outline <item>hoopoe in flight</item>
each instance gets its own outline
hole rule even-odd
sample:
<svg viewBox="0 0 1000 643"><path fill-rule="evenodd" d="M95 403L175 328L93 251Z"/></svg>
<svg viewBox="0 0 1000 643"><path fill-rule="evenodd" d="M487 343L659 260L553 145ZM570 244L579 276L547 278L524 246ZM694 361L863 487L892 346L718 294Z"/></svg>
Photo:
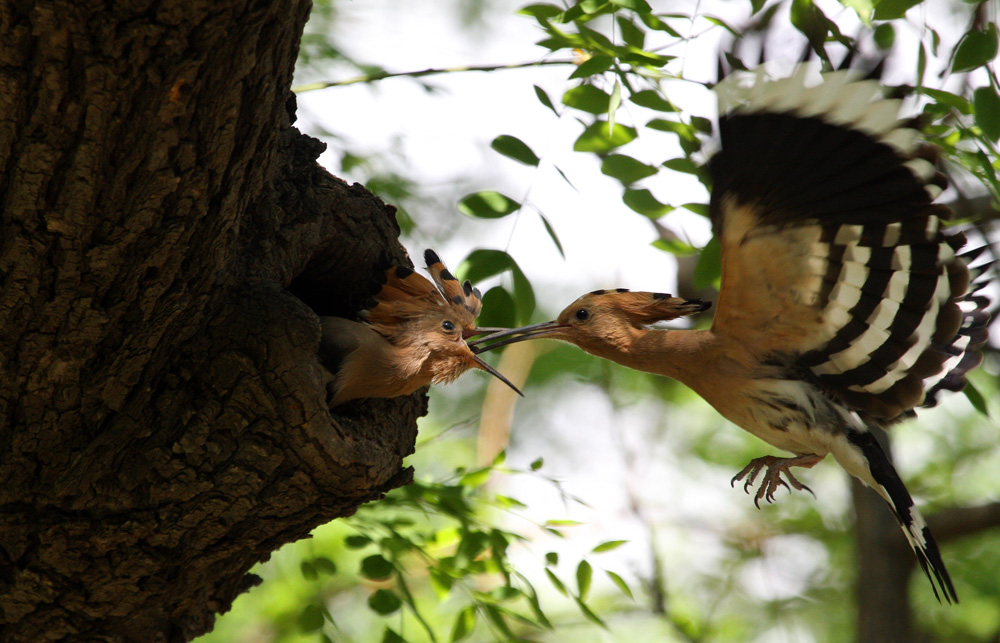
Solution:
<svg viewBox="0 0 1000 643"><path fill-rule="evenodd" d="M473 353L465 341L470 337L502 329L476 327L474 321L482 307L481 293L467 280L462 284L451 273L433 250L426 250L424 257L434 284L408 268L399 266L386 270L384 283L367 308L359 313L360 322L337 317L320 317L322 333L319 355L323 364L331 374L328 384L331 408L357 398L385 398L409 394L426 385L451 382L470 368L478 368L495 376L520 394L519 390L502 375Z"/></svg>
<svg viewBox="0 0 1000 643"><path fill-rule="evenodd" d="M709 211L715 236L720 240L722 273L716 314L709 330L649 330L645 325L706 310L710 304L656 293L600 290L580 297L553 321L494 334L470 343L512 337L476 351L541 336L565 340L590 353L636 369L675 378L692 388L730 421L795 457L757 458L733 478L748 490L761 470L765 474L754 501L771 500L780 485L806 489L790 472L790 466L811 467L829 454L852 475L877 491L889 503L939 600L958 601L937 545L898 474L868 427L889 425L913 413L914 406L932 406L940 389L962 390L966 372L980 364L988 319L985 298L976 294L986 280L967 266L973 254L955 255L965 241L963 234L945 231L941 224L951 216L947 207L934 203L944 180L921 154L917 131L898 117L899 101L882 98L877 80L859 80L846 70L824 74L819 85L806 84L804 67L791 78L770 82L758 73L749 87L729 78L719 84L721 149L708 163L713 185Z"/></svg>

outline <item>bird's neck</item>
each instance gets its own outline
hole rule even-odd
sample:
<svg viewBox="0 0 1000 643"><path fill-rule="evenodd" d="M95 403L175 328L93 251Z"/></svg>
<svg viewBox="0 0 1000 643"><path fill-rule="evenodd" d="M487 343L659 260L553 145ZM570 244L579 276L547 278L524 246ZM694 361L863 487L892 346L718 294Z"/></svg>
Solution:
<svg viewBox="0 0 1000 643"><path fill-rule="evenodd" d="M661 330L631 329L630 333L617 342L623 345L615 346L609 354L600 356L631 368L669 377L688 384L692 374L701 370L703 366L701 363L708 351L711 336L705 331L691 330Z"/></svg>
<svg viewBox="0 0 1000 643"><path fill-rule="evenodd" d="M630 329L628 333L615 338L614 342L581 347L593 354L631 368L676 379L708 399L714 396L707 390L711 383L738 377L744 369L737 363L726 357L726 353L719 344L719 339L709 330L664 330Z"/></svg>
<svg viewBox="0 0 1000 643"><path fill-rule="evenodd" d="M354 348L344 356L334 382L335 388L332 404L334 406L352 399L367 397L393 397L410 393L430 383L431 375L423 371L428 355L424 347L395 346L365 324L355 324L345 329L352 334Z"/></svg>

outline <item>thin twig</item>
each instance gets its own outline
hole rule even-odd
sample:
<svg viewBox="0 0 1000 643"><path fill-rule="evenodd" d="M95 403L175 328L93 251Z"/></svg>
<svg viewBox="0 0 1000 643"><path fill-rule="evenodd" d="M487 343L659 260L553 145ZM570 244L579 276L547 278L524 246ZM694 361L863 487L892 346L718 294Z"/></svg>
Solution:
<svg viewBox="0 0 1000 643"><path fill-rule="evenodd" d="M339 81L322 81L293 87L292 91L297 93L361 83L372 83L380 80L403 77L416 78L433 75L462 72L490 72L504 70L556 65L573 65L578 64L573 60L567 59L565 60L556 60L538 61L500 65L464 66L441 68L430 68L418 71L398 72L381 72L359 76Z"/></svg>

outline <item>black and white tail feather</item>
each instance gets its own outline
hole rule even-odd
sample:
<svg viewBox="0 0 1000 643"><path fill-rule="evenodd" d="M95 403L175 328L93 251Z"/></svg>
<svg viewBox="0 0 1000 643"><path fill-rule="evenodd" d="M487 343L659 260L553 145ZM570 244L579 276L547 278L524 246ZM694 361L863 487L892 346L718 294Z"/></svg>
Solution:
<svg viewBox="0 0 1000 643"><path fill-rule="evenodd" d="M939 391L963 389L966 373L982 360L977 351L986 341L986 299L978 294L986 280L983 269L970 272L968 265L979 252L955 253L966 242L963 234L942 229L951 214L947 207L933 203L946 184L919 141L918 131L898 118L900 100L882 98L880 83L848 70L819 75L803 64L792 77L770 81L763 70L728 76L715 87L719 97L722 150L708 163L713 180L712 213L717 237L730 204L754 208L762 234L782 234L807 245L805 302L821 312L815 331L787 359L793 369L841 408L840 446L830 449L845 468L880 493L890 505L938 598L957 603L957 595L934 540L891 462L867 427L884 426L913 414L913 407L934 405Z"/></svg>
<svg viewBox="0 0 1000 643"><path fill-rule="evenodd" d="M885 452L872 433L867 431L850 431L846 433L847 439L863 454L874 484L870 484L890 505L909 544L915 553L919 566L930 581L936 599L952 603L958 603L957 595L936 543L922 516L917 510L909 493Z"/></svg>

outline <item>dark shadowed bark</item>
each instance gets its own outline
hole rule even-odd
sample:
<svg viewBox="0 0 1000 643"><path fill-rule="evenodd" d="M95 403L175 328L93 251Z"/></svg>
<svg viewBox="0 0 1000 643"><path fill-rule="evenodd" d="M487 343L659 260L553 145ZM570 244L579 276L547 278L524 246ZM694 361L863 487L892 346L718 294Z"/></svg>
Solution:
<svg viewBox="0 0 1000 643"><path fill-rule="evenodd" d="M389 261L405 261L392 210L360 187L343 184L315 164L323 145L292 128L294 101L288 89L309 1L164 0L156 2L0 1L0 640L186 641L207 630L238 594L258 580L245 572L273 549L409 480L401 462L415 443L415 418L424 412L423 396L349 404L332 416L326 409L322 371L315 357L320 328L314 312L286 288L323 295L326 309L348 313L364 296L369 279Z"/></svg>

